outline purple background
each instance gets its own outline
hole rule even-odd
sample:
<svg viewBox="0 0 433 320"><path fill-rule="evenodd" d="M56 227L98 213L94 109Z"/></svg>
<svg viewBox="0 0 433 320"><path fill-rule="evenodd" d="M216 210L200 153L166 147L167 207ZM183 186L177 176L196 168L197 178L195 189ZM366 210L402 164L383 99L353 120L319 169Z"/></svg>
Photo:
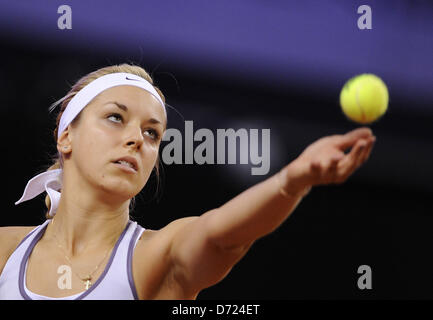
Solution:
<svg viewBox="0 0 433 320"><path fill-rule="evenodd" d="M389 86L391 98L401 98L408 102L405 108L412 108L411 103L416 102L415 107L424 107L430 113L433 107L433 1L321 1L317 0L297 1L202 1L198 0L178 1L38 1L22 0L17 1L0 1L0 28L3 35L26 41L39 48L66 49L73 51L90 52L98 51L131 55L175 65L188 70L203 71L223 77L228 74L232 77L248 78L262 85L275 86L308 86L312 92L340 88L347 78L359 73L374 73L382 77ZM57 25L57 7L66 3L72 7L72 30L58 30ZM372 30L358 30L357 25L357 8L363 4L369 4L372 9Z"/></svg>

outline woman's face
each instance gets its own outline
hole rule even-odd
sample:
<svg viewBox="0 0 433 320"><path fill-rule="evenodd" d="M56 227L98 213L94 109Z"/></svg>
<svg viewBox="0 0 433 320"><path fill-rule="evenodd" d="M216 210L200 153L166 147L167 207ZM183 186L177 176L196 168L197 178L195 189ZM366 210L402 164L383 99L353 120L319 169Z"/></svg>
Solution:
<svg viewBox="0 0 433 320"><path fill-rule="evenodd" d="M106 90L101 93L81 112L80 119L76 127L69 126L71 146L70 159L77 170L87 182L125 200L129 199L139 193L146 183L156 163L159 147L166 125L166 118L162 107L158 100L145 90L132 86L118 86ZM136 161L135 170L130 171L127 164L115 163L122 157L130 157Z"/></svg>

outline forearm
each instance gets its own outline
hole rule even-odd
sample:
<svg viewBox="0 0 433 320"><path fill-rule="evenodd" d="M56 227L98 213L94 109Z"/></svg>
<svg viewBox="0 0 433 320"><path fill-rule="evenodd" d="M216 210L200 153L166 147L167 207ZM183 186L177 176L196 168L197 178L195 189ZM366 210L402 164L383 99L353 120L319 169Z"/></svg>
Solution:
<svg viewBox="0 0 433 320"><path fill-rule="evenodd" d="M246 190L220 207L209 212L208 217L208 228L213 241L223 248L232 248L247 245L253 241L270 233L283 223L290 215L310 189L310 187L300 186L290 179L290 174L280 171L280 172ZM282 170L291 170L290 165ZM288 193L287 194L281 193L281 189Z"/></svg>

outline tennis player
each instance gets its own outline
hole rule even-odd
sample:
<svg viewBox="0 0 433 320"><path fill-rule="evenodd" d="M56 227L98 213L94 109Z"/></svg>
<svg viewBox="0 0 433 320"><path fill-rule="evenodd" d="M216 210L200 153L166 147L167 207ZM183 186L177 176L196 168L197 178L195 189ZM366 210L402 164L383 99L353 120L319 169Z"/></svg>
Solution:
<svg viewBox="0 0 433 320"><path fill-rule="evenodd" d="M248 251L256 240L272 232L284 222L313 186L342 183L369 158L375 139L371 129L364 127L339 135L326 136L309 145L298 157L274 175L244 191L220 207L212 209L199 216L191 216L175 220L159 230L147 230L129 218L130 203L146 184L153 170L159 175L159 146L167 125L165 98L146 71L139 66L124 64L102 68L83 77L72 87L68 94L52 106L61 105L54 134L58 155L50 168L30 180L17 204L31 199L46 191L47 220L37 227L0 227L0 299L94 299L196 299L200 291L221 281Z"/></svg>

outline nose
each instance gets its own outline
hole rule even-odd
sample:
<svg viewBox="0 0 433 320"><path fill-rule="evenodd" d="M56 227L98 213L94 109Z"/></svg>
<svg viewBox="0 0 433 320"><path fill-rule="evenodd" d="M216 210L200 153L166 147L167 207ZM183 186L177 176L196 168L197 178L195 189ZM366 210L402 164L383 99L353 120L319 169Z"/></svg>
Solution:
<svg viewBox="0 0 433 320"><path fill-rule="evenodd" d="M127 132L126 145L127 147L131 146L138 150L139 150L144 141L144 139L143 135L139 126L131 126Z"/></svg>

